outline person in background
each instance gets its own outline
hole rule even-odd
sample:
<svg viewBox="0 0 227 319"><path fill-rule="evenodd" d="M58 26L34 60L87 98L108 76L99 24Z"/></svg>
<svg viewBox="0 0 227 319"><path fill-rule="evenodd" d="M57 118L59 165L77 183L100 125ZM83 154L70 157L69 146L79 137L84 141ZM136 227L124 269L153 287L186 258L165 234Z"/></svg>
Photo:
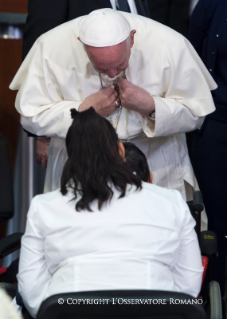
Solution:
<svg viewBox="0 0 227 319"><path fill-rule="evenodd" d="M123 144L125 149L125 157L127 166L134 172L139 176L142 181L152 183L153 178L152 174L149 170L149 168L146 157L142 151L135 145L132 143L128 142L124 142Z"/></svg>
<svg viewBox="0 0 227 319"><path fill-rule="evenodd" d="M216 233L218 241L218 257L209 261L207 281L215 280L219 282L223 296L225 292L225 283L227 236L227 215L226 211L227 205L227 160L227 133L227 55L227 1L223 0L200 0L194 10L191 17L189 33L189 39L206 66L208 70L218 85L218 88L212 92L213 99L216 107L216 111L207 116L201 129L196 131L194 141L192 152L193 166L200 188L202 192L208 218L208 228Z"/></svg>
<svg viewBox="0 0 227 319"><path fill-rule="evenodd" d="M155 20L171 28L185 36L187 39L188 35L188 32L190 16L198 0L153 0L148 2L148 6L150 14L150 18Z"/></svg>
<svg viewBox="0 0 227 319"><path fill-rule="evenodd" d="M190 16L198 0L151 0L153 1L148 1L148 5L151 19L153 19L171 28L180 33L187 38L188 37L188 33ZM191 160L191 149L193 140L194 132L186 132L187 145L190 158Z"/></svg>
<svg viewBox="0 0 227 319"><path fill-rule="evenodd" d="M151 0L153 1L148 1L148 5L151 19L153 19L175 30L180 33L186 37L187 37L188 32L189 20L190 0Z"/></svg>
<svg viewBox="0 0 227 319"><path fill-rule="evenodd" d="M27 310L35 318L43 300L54 294L68 292L119 289L148 289L184 292L194 297L198 295L201 286L202 268L200 252L197 237L194 229L195 223L186 204L178 191L165 189L155 185L141 182L140 178L127 167L124 147L110 123L91 108L83 112L71 111L73 120L66 137L66 144L68 156L61 179L61 188L56 191L36 196L32 201L27 218L26 230L22 240L18 279L18 286Z"/></svg>
<svg viewBox="0 0 227 319"><path fill-rule="evenodd" d="M199 0L190 0L190 10L189 11L190 15L191 15L195 7Z"/></svg>

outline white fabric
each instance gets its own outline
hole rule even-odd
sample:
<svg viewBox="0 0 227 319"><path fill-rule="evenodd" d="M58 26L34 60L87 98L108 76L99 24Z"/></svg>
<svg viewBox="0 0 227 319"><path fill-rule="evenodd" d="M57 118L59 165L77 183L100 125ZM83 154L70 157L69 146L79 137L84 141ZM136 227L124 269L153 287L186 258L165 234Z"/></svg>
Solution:
<svg viewBox="0 0 227 319"><path fill-rule="evenodd" d="M4 289L0 289L0 318L3 319L22 319L22 317L20 313L20 310L18 310L18 306L16 305L14 299L13 301L5 291Z"/></svg>
<svg viewBox="0 0 227 319"><path fill-rule="evenodd" d="M81 40L84 44L89 45L95 47L103 47L116 45L122 42L127 39L130 33L131 29L129 24L126 18L118 11L110 9L105 9L101 11L99 10L92 11L89 15L85 16L79 25L79 36Z"/></svg>
<svg viewBox="0 0 227 319"><path fill-rule="evenodd" d="M131 141L141 148L147 157L150 169L153 174L153 182L158 185L172 189L178 189L186 199L184 181L188 182L194 189L198 188L189 158L184 133L198 128L202 125L204 116L215 110L210 90L216 88L215 83L195 51L185 38L173 30L150 19L127 13L122 13L128 20L132 29L136 29L135 40L126 74L128 81L144 89L154 97L156 112L156 119L152 120L147 117L143 117L135 111L130 111L128 119L128 130ZM35 43L9 87L15 90L19 89L16 100L16 107L21 115L21 123L26 130L35 134L52 137L48 161L46 184L46 191L58 189L62 168L67 157L64 139L71 123L70 108L78 109L82 101L88 96L100 90L100 80L85 52L82 43L77 41L78 33L78 25L85 17L81 17L64 24L42 35ZM126 109L123 108L117 129L118 136L122 140L127 140L127 132L126 128L127 116ZM115 118L117 110L113 115Z"/></svg>
<svg viewBox="0 0 227 319"><path fill-rule="evenodd" d="M116 1L118 0L110 0L111 5L114 10L117 10L117 5Z"/></svg>
<svg viewBox="0 0 227 319"><path fill-rule="evenodd" d="M191 14L195 7L198 2L198 0L191 0L190 3L190 8L189 13Z"/></svg>
<svg viewBox="0 0 227 319"><path fill-rule="evenodd" d="M121 289L152 289L184 292L196 297L200 290L202 274L201 257L196 234L194 230L195 222L180 194L174 190L168 190L151 184L143 183L143 189L135 192L135 186L128 187L125 198L119 199L119 192L115 190L111 203L104 206L101 212L98 209L96 200L91 206L93 212L84 211L76 212L72 192L63 197L59 190L49 193L36 196L32 201L28 215L25 234L22 239L18 279L19 289L26 307L33 317L35 316L42 301L49 296L57 293L96 290Z"/></svg>
<svg viewBox="0 0 227 319"><path fill-rule="evenodd" d="M130 10L132 14L138 14L137 8L134 0L128 0L128 5L129 3Z"/></svg>

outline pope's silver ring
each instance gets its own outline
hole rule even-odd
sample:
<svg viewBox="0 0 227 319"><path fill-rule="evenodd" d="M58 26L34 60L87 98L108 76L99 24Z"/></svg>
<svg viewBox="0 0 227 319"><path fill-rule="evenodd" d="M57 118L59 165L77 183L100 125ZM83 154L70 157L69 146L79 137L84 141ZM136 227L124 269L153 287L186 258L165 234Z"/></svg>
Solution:
<svg viewBox="0 0 227 319"><path fill-rule="evenodd" d="M120 107L121 103L119 100L116 100L115 103L115 107L118 108Z"/></svg>

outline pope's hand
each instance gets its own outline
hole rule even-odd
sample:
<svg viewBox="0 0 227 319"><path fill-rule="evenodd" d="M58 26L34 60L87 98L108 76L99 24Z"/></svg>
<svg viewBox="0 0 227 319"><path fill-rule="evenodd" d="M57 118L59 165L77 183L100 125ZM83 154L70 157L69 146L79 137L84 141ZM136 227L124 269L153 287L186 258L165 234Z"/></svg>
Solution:
<svg viewBox="0 0 227 319"><path fill-rule="evenodd" d="M116 98L114 90L110 87L108 87L104 89L87 97L84 101L80 106L79 108L79 112L83 111L90 108L92 106L96 111L96 112L102 116L108 116L116 109L116 105L115 104Z"/></svg>
<svg viewBox="0 0 227 319"><path fill-rule="evenodd" d="M149 116L150 113L155 110L155 103L153 97L145 90L133 84L125 79L121 78L118 83L118 84L120 91L119 97L121 101L122 106L128 109L136 111L142 115L143 116Z"/></svg>
<svg viewBox="0 0 227 319"><path fill-rule="evenodd" d="M47 167L48 154L49 150L50 140L52 139L48 138L36 138L36 158L37 162L41 164L44 168Z"/></svg>

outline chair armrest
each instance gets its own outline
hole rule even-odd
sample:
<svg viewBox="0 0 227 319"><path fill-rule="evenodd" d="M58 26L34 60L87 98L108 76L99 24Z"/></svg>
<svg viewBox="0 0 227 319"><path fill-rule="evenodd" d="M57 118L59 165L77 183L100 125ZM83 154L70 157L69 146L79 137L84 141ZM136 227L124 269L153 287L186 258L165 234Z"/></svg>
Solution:
<svg viewBox="0 0 227 319"><path fill-rule="evenodd" d="M0 240L0 257L1 259L5 257L15 251L19 249L20 249L21 245L21 238L23 234L24 233L17 232L19 233L16 233L9 235L4 238Z"/></svg>

